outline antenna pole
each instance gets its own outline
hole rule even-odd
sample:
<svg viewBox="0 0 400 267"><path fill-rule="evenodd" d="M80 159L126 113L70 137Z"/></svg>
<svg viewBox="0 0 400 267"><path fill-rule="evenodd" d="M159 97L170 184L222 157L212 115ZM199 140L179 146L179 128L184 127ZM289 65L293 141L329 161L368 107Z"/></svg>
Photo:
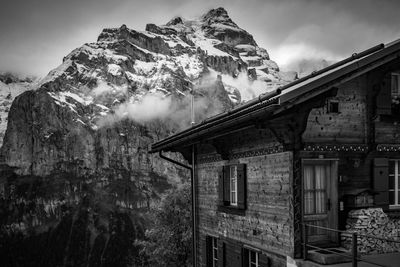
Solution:
<svg viewBox="0 0 400 267"><path fill-rule="evenodd" d="M191 93L191 125L192 127L195 123L194 107L194 88L192 88Z"/></svg>

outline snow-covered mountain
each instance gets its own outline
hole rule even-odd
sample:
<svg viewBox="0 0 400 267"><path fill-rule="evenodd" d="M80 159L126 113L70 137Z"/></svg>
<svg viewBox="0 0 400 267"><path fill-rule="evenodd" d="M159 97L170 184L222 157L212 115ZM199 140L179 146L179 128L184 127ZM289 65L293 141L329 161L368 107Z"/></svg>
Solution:
<svg viewBox="0 0 400 267"><path fill-rule="evenodd" d="M266 50L259 47L251 35L236 25L229 17L225 9L219 8L210 11L196 20L187 20L180 17L176 17L164 25L159 26L148 24L145 31L135 31L123 25L119 28L104 29L99 36L97 42L86 44L76 49L64 58L62 64L41 81L41 87L60 105L68 106L71 111L80 115L75 120L96 129L99 118L111 113L119 104L140 102L143 96L153 94L163 97L171 96L177 99L188 94L192 88L203 81L205 76L210 82L209 75L216 80L217 75L221 75L223 85L233 103L239 100L248 100L263 91L253 92L251 80L263 81L263 84L257 83L258 87L263 87L264 92L295 79L295 72L281 73L276 63L270 59ZM88 108L76 109L76 106L90 107L91 115L87 114ZM246 76L247 83L242 82L243 78L235 79L239 76Z"/></svg>

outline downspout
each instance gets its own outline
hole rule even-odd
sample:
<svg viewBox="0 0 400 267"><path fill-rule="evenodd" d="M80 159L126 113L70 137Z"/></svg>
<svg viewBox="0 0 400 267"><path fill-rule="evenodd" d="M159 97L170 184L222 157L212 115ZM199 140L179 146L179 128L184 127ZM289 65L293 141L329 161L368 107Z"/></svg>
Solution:
<svg viewBox="0 0 400 267"><path fill-rule="evenodd" d="M192 151L191 155L192 159L192 165L191 167L182 163L167 157L162 154L162 150L159 151L159 154L160 158L187 169L190 170L191 180L191 194L192 210L191 214L192 220L192 255L193 267L196 267L197 265L196 261L197 257L196 245L197 241L196 236L196 231L195 206L196 208L195 201L195 185L194 181L195 161L195 145L192 145Z"/></svg>

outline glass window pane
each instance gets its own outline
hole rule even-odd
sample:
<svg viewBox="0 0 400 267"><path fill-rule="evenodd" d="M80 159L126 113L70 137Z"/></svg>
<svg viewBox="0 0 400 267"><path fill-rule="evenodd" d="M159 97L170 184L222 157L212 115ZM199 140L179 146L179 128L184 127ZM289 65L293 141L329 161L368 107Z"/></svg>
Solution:
<svg viewBox="0 0 400 267"><path fill-rule="evenodd" d="M305 214L313 214L315 213L314 206L314 192L305 192L304 195L304 201L305 205L304 206Z"/></svg>
<svg viewBox="0 0 400 267"><path fill-rule="evenodd" d="M397 78L395 74L392 74L391 77L391 90L392 96L396 95L397 91Z"/></svg>
<svg viewBox="0 0 400 267"><path fill-rule="evenodd" d="M315 213L321 214L322 213L326 213L326 202L325 198L326 196L325 191L317 191L316 194L316 201L315 199L316 204Z"/></svg>
<svg viewBox="0 0 400 267"><path fill-rule="evenodd" d="M315 166L315 188L318 189L325 189L325 178L326 180L325 173L325 166L321 166Z"/></svg>
<svg viewBox="0 0 400 267"><path fill-rule="evenodd" d="M395 161L391 160L389 162L389 174L390 174L394 175L395 173Z"/></svg>
<svg viewBox="0 0 400 267"><path fill-rule="evenodd" d="M400 177L399 173L397 177L398 185L398 190L400 190ZM393 188L395 187L394 185ZM390 186L389 188L391 189Z"/></svg>
<svg viewBox="0 0 400 267"><path fill-rule="evenodd" d="M389 175L389 189L394 189L395 187L395 182L394 175Z"/></svg>
<svg viewBox="0 0 400 267"><path fill-rule="evenodd" d="M389 191L389 204L392 205L396 204L395 201L395 192L393 191Z"/></svg>
<svg viewBox="0 0 400 267"><path fill-rule="evenodd" d="M251 261L254 262L256 261L256 253L254 251L250 251Z"/></svg>
<svg viewBox="0 0 400 267"><path fill-rule="evenodd" d="M314 183L313 170L312 166L306 166L308 165L304 166L304 188L305 190L310 189L314 189Z"/></svg>

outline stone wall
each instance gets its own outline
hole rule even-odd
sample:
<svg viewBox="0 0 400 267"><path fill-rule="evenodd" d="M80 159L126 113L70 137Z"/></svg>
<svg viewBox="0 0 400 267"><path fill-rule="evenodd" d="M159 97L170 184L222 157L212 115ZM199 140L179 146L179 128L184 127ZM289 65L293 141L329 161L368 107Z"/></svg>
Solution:
<svg viewBox="0 0 400 267"><path fill-rule="evenodd" d="M358 238L358 252L362 254L375 254L395 252L400 252L400 243L389 242L370 237L363 236L361 235L366 235L385 238L400 241L400 218L391 218L380 208L371 208L367 209L363 209L353 210L349 212L346 227L347 234L342 234L341 239L343 246L349 249L351 248L352 237L351 233L356 233L360 235Z"/></svg>

